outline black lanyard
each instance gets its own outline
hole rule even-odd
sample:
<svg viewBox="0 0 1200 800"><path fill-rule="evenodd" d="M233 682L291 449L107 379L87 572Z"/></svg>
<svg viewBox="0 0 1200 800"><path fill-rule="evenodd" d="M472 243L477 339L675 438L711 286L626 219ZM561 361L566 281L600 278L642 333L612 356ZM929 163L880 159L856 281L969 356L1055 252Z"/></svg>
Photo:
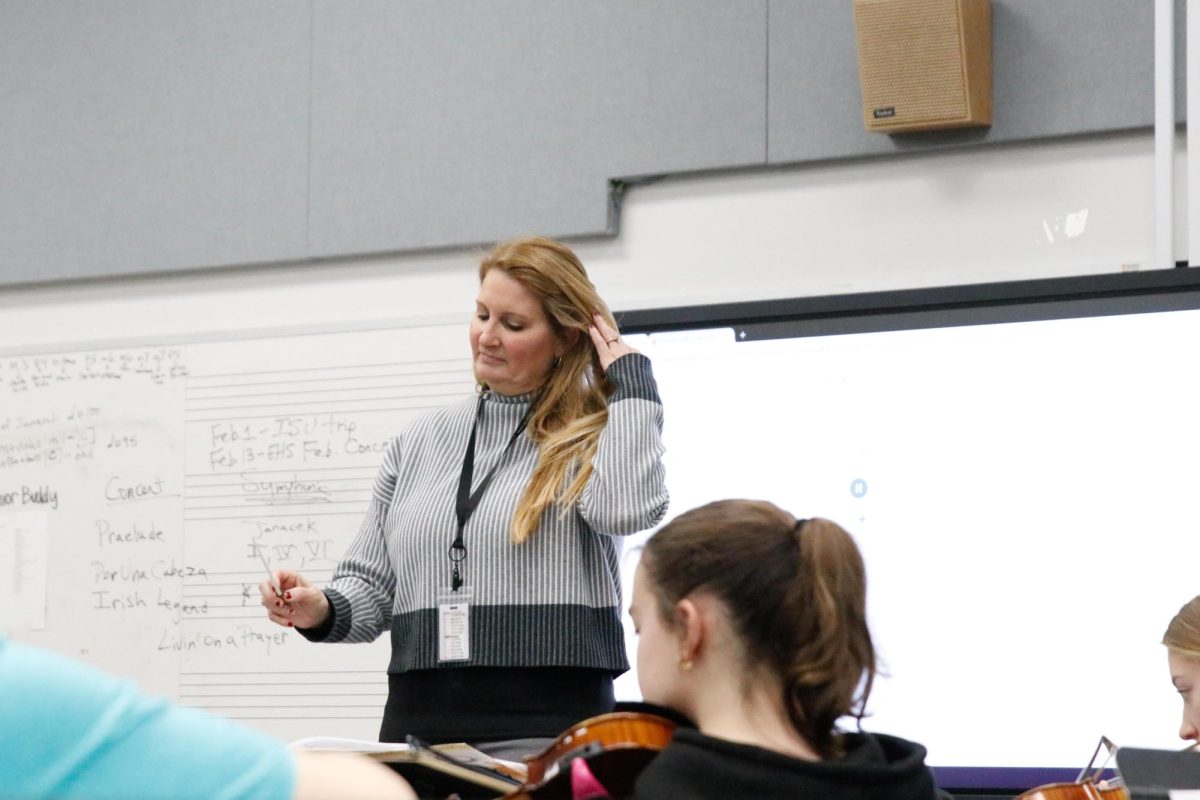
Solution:
<svg viewBox="0 0 1200 800"><path fill-rule="evenodd" d="M465 454L456 497L457 534L447 553L452 564L452 591L458 591L463 584L460 569L461 563L465 560L467 553L463 537L465 526L477 507L480 499L494 477L499 466L527 425L536 400L532 401L505 447L490 470L474 492L470 491L473 476L475 448L477 427L483 411L484 398L481 394L477 406L477 411Z"/></svg>

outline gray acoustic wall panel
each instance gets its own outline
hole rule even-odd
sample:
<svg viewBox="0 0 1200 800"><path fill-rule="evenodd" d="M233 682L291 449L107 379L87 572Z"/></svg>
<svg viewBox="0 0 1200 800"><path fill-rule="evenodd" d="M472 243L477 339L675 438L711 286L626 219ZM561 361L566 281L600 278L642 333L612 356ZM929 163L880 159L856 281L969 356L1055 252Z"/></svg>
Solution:
<svg viewBox="0 0 1200 800"><path fill-rule="evenodd" d="M1138 0L992 0L993 50L993 126L986 128L893 135L866 131L862 122L853 6L850 0L771 0L769 9L770 53L769 98L769 162L778 164L986 142L993 143L1145 127L1154 124L1154 2ZM1175 0L1175 102L1177 119L1185 119L1184 0Z"/></svg>
<svg viewBox="0 0 1200 800"><path fill-rule="evenodd" d="M856 47L851 0L363 0L351 4L329 0L108 0L0 0L0 285L472 244L532 230L565 237L611 233L617 228L610 183L649 176L776 165L1145 127L1153 122L1153 2L1141 0L993 0L994 126L986 129L888 136L863 130L860 113ZM1183 120L1183 0L1176 0L1177 116Z"/></svg>
<svg viewBox="0 0 1200 800"><path fill-rule="evenodd" d="M712 0L616 0L612 2L521 0L481 3L470 0L344 3L316 0L314 20L311 252L315 255L422 248L489 240L522 232L581 235L611 232L609 182L624 177L765 164L766 132L766 3Z"/></svg>
<svg viewBox="0 0 1200 800"><path fill-rule="evenodd" d="M304 256L305 250L310 15L307 5L283 0L177 0L86 2L0 1L0 281L14 283L166 270Z"/></svg>

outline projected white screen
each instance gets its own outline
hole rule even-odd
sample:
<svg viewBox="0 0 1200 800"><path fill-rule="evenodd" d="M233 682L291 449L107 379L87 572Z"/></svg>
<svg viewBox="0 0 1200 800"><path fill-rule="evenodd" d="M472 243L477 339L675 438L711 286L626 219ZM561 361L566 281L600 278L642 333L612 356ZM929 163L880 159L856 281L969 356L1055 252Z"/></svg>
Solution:
<svg viewBox="0 0 1200 800"><path fill-rule="evenodd" d="M1188 311L737 343L733 329L627 337L653 360L665 411L666 463L673 515L717 498L744 497L768 499L801 517L822 516L837 520L855 536L867 561L870 622L885 673L876 683L864 727L924 742L934 766L1077 767L1086 761L1101 733L1121 745L1178 748L1179 698L1170 686L1161 634L1178 607L1200 591L1197 499L1200 495L1200 428L1194 408L1200 388L1195 350L1200 344L1200 312ZM625 545L626 602L642 536ZM617 680L618 699L640 699L634 670ZM630 658L636 657L636 641L626 618Z"/></svg>

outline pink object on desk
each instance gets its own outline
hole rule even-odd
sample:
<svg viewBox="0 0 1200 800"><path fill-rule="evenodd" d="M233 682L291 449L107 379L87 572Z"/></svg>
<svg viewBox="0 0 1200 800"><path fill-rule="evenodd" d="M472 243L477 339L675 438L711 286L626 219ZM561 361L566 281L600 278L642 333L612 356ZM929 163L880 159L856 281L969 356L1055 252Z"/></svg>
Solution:
<svg viewBox="0 0 1200 800"><path fill-rule="evenodd" d="M571 787L573 800L611 800L611 795L592 773L584 758L575 758L571 764Z"/></svg>

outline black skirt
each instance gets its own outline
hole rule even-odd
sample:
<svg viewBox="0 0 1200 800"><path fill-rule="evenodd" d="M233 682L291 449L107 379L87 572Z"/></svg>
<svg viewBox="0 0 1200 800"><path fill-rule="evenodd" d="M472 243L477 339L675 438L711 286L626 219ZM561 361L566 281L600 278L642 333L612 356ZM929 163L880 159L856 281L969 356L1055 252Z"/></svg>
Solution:
<svg viewBox="0 0 1200 800"><path fill-rule="evenodd" d="M380 742L404 742L407 735L414 735L427 743L496 741L537 737L555 737L579 721L614 710L613 678L608 670L570 667L462 667L411 671L389 675L389 694L380 731Z"/></svg>

